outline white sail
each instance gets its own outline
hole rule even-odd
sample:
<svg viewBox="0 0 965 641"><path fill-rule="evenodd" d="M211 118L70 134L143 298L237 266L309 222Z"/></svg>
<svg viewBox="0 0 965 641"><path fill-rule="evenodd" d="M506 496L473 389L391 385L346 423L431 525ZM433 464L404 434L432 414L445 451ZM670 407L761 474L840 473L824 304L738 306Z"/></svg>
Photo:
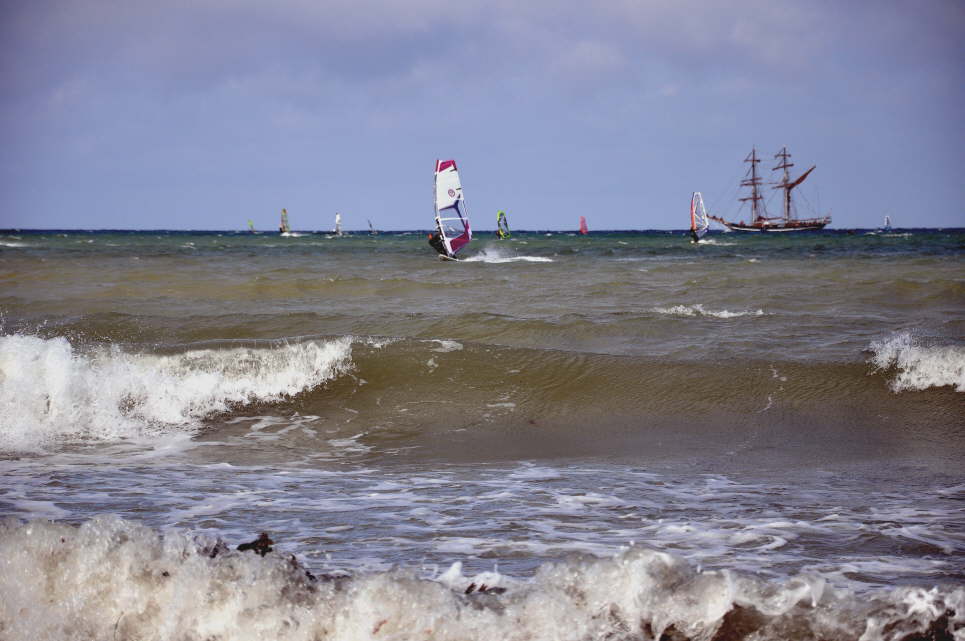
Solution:
<svg viewBox="0 0 965 641"><path fill-rule="evenodd" d="M700 239L707 232L709 225L709 221L700 192L694 192L692 196L691 207L690 211L691 215L691 234L695 241Z"/></svg>
<svg viewBox="0 0 965 641"><path fill-rule="evenodd" d="M337 212L335 216L335 221L334 234L338 236L342 236L341 223L341 215Z"/></svg>
<svg viewBox="0 0 965 641"><path fill-rule="evenodd" d="M471 241L472 235L468 215L464 199L459 174L454 160L437 160L435 175L435 218L437 228L449 257L454 257L459 250Z"/></svg>

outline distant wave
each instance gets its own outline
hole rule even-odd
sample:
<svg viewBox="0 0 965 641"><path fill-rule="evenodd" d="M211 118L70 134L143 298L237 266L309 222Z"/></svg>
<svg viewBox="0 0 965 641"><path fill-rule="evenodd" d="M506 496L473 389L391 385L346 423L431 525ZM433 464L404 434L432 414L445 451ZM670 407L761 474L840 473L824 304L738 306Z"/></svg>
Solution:
<svg viewBox="0 0 965 641"><path fill-rule="evenodd" d="M762 309L754 310L738 311L734 312L726 310L715 311L706 309L700 304L692 305L679 305L666 308L654 308L654 312L667 315L695 317L696 316L708 316L723 319L746 316L762 316L766 313Z"/></svg>
<svg viewBox="0 0 965 641"><path fill-rule="evenodd" d="M115 345L85 353L77 351L66 338L45 339L32 336L10 335L0 337L0 450L33 451L53 441L132 438L154 435L179 427L194 428L203 417L255 402L273 401L317 387L351 367L351 339L343 338L327 342L314 341L261 348L200 349L172 355L127 353Z"/></svg>
<svg viewBox="0 0 965 641"><path fill-rule="evenodd" d="M923 346L922 341L911 333L906 331L897 333L879 341L872 342L869 348L873 355L871 361L876 368L883 371L895 370L896 374L891 383L892 390L896 392L912 390L918 391L934 387L952 386L957 392L965 392L965 347L955 345Z"/></svg>
<svg viewBox="0 0 965 641"><path fill-rule="evenodd" d="M0 617L7 639L128 639L161 636L174 639L411 639L442 640L529 639L591 640L640 638L691 641L717 639L902 639L949 638L965 624L965 587L898 588L864 596L836 589L817 571L779 581L725 570L701 570L670 554L632 546L609 558L583 556L544 565L530 581L519 580L490 571L467 578L458 562L434 577L403 569L347 575L312 577L296 560L279 550L262 557L212 537L172 531L164 533L115 517L98 517L77 527L40 521L24 524L10 518L0 524L0 549L6 568L0 575Z"/></svg>

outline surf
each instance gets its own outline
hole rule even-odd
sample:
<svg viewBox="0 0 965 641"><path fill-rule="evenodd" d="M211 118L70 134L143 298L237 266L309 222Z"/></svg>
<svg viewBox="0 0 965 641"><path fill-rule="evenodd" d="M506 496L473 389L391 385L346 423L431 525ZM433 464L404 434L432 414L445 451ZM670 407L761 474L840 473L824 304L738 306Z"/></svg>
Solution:
<svg viewBox="0 0 965 641"><path fill-rule="evenodd" d="M276 401L310 390L351 369L351 337L328 340L278 344L268 347L235 347L223 349L191 349L171 354L129 352L114 343L80 350L63 337L47 338L25 335L0 336L0 449L10 451L36 451L57 443L155 437L172 432L196 433L205 418L254 403Z"/></svg>

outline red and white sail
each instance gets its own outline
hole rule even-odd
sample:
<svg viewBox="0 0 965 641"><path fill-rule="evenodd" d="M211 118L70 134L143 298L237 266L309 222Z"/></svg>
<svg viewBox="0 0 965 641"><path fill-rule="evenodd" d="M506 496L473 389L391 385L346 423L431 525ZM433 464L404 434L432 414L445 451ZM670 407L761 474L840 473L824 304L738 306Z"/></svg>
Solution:
<svg viewBox="0 0 965 641"><path fill-rule="evenodd" d="M463 195L459 174L454 160L437 160L435 172L435 212L436 225L449 256L453 257L461 249L470 242L472 235L468 214Z"/></svg>

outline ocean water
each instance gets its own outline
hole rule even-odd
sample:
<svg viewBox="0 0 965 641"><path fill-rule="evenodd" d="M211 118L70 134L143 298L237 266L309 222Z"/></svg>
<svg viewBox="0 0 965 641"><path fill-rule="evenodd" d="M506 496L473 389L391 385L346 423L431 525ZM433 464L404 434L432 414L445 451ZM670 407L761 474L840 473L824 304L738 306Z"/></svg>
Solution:
<svg viewBox="0 0 965 641"><path fill-rule="evenodd" d="M189 232L3 232L0 247L0 639L557 639L590 640L861 639L965 639L965 229L835 232L756 236L716 233L695 247L683 232L517 232L506 242L480 232L458 263L438 261L422 232L331 236ZM265 532L274 544L266 556L236 549Z"/></svg>

